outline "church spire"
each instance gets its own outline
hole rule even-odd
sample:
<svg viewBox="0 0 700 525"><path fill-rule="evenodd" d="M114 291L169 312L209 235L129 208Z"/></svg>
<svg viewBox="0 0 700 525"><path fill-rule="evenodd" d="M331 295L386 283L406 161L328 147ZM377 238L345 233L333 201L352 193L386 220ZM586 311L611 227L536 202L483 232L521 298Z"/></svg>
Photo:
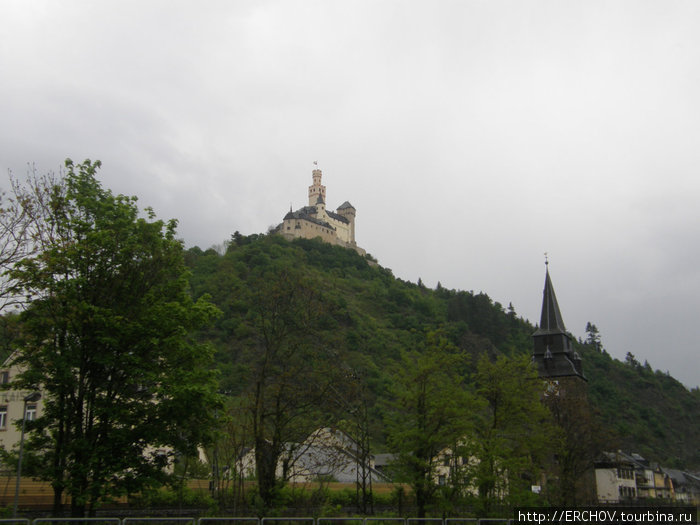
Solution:
<svg viewBox="0 0 700 525"><path fill-rule="evenodd" d="M532 358L537 367L540 377L553 378L575 376L585 380L581 366L581 359L573 349L571 337L566 330L548 269L548 260L545 261L546 269L540 325L533 335L534 347Z"/></svg>
<svg viewBox="0 0 700 525"><path fill-rule="evenodd" d="M539 331L549 333L566 333L566 331L555 293L548 270L548 262L546 262L546 269L545 284L543 292L543 299Z"/></svg>

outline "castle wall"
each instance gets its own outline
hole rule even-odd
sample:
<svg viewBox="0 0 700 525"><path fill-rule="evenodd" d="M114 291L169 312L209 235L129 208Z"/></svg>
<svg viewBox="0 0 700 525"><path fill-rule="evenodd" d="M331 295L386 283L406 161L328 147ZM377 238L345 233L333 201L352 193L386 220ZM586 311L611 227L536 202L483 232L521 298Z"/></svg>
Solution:
<svg viewBox="0 0 700 525"><path fill-rule="evenodd" d="M353 239L352 240L350 225L346 223L341 222L331 218L329 218L329 222L336 228L337 237L341 240L347 243L352 243Z"/></svg>
<svg viewBox="0 0 700 525"><path fill-rule="evenodd" d="M282 234L289 239L293 238L300 237L309 239L319 237L325 242L336 243L337 236L334 230L325 227L306 220L296 219L288 219L283 221Z"/></svg>
<svg viewBox="0 0 700 525"><path fill-rule="evenodd" d="M325 242L353 249L361 255L366 255L366 251L359 247L353 242L347 241L336 234L336 231L303 219L285 219L281 225L280 232L286 239L291 240L295 238L306 238L311 239L319 237ZM339 223L344 227L345 231L349 233L349 225L343 223ZM329 218L329 221L337 222Z"/></svg>

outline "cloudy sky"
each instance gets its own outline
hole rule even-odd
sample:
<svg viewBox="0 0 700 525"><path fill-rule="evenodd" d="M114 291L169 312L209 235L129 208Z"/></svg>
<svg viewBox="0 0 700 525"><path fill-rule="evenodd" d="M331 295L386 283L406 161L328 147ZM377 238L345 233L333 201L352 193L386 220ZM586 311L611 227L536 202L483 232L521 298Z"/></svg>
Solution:
<svg viewBox="0 0 700 525"><path fill-rule="evenodd" d="M568 330L583 338L587 320L597 324L608 352L622 360L627 352L693 387L700 383L700 19L699 1L441 0L159 1L3 0L0 4L0 169L22 176L31 162L39 172L57 171L64 158L102 160L101 180L113 191L138 196L142 206L151 205L160 217L180 219L179 231L188 246L208 247L223 242L236 230L246 234L267 231L290 208L305 205L315 159L323 170L329 208L348 200L357 208L357 242L402 279L485 293L534 322L538 321L544 277L544 251L550 254L550 272Z"/></svg>

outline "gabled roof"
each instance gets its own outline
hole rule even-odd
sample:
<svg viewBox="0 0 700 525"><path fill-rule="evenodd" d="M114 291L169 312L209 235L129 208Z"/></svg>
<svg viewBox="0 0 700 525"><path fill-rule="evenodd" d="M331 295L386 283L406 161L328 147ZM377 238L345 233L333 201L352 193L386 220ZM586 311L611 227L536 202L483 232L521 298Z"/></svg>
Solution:
<svg viewBox="0 0 700 525"><path fill-rule="evenodd" d="M344 203L340 205L337 209L339 210L348 208L355 209L348 201L345 201Z"/></svg>
<svg viewBox="0 0 700 525"><path fill-rule="evenodd" d="M314 206L306 206L295 211L291 211L286 214L283 220L296 219L301 220L305 220L324 227L330 229L335 230L335 227L329 223L316 218L314 216L317 212L317 208Z"/></svg>

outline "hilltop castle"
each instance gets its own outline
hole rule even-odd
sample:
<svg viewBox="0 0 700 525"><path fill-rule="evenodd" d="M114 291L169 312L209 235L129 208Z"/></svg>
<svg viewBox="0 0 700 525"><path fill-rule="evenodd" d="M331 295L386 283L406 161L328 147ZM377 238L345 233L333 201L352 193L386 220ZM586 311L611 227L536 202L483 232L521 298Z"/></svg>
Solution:
<svg viewBox="0 0 700 525"><path fill-rule="evenodd" d="M277 227L277 232L289 240L296 238L313 238L320 237L323 241L353 249L362 255L366 254L365 250L357 246L355 239L355 223L356 209L347 201L340 205L335 212L326 209L326 187L321 184L322 174L321 169L313 169L312 174L313 183L309 187L308 192L309 204L295 211L290 210L285 216L282 223Z"/></svg>

